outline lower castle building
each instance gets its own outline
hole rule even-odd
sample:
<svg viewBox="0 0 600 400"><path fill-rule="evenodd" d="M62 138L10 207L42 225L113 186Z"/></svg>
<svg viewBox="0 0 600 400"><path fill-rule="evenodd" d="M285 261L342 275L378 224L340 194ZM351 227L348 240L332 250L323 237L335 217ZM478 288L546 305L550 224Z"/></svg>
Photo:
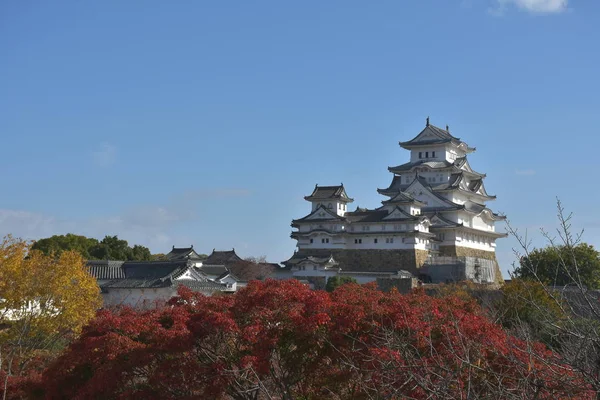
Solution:
<svg viewBox="0 0 600 400"><path fill-rule="evenodd" d="M497 198L487 193L484 184L485 175L472 169L466 156L476 150L451 134L448 127L442 129L430 124L428 117L425 128L411 140L399 143L401 147L410 151L410 161L387 169L393 174L391 185L377 191L386 198L380 207L374 209L358 208L350 211L349 206L354 200L349 197L344 186L316 186L311 194L304 199L311 203L310 214L292 221L293 230L291 237L297 240L297 250L291 258L283 262L285 266L280 273L315 282L340 274L371 280L381 277L411 274L425 281L448 281L453 275L458 279L469 279L485 283L503 282L495 255L496 239L506 237L505 233L496 232L495 223L506 218L493 212L485 203Z"/></svg>

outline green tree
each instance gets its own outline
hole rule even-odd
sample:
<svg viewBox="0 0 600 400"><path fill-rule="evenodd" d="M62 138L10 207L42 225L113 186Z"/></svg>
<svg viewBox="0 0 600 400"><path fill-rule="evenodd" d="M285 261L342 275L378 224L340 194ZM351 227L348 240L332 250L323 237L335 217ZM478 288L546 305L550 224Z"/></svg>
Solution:
<svg viewBox="0 0 600 400"><path fill-rule="evenodd" d="M88 238L84 236L69 233L65 235L55 235L51 237L41 239L35 242L32 247L32 250L37 250L42 252L43 254L48 255L53 253L57 256L59 256L65 251L76 251L82 255L86 259L90 259L90 249L98 245L98 240L93 238Z"/></svg>
<svg viewBox="0 0 600 400"><path fill-rule="evenodd" d="M59 256L43 254L41 251L31 250L29 242L7 236L0 243L0 375L0 393L6 398L10 379L25 374L46 358L52 358L49 354L56 350L60 342L77 334L80 330L94 315L102 303L96 279L89 274L82 256L76 251L63 251Z"/></svg>
<svg viewBox="0 0 600 400"><path fill-rule="evenodd" d="M98 245L91 249L90 254L93 258L97 259L120 260L133 260L132 250L129 246L127 241L120 239L116 236L109 236L107 235Z"/></svg>
<svg viewBox="0 0 600 400"><path fill-rule="evenodd" d="M550 285L564 286L574 284L579 284L591 289L600 289L600 253L593 246L586 243L580 243L576 245L551 246L541 249L536 249L530 252L525 256L521 257L520 264L514 271L514 276L518 278L539 280Z"/></svg>
<svg viewBox="0 0 600 400"><path fill-rule="evenodd" d="M356 279L353 278L348 276L332 276L328 278L326 285L326 291L331 292L332 292L338 287L348 283L357 283Z"/></svg>
<svg viewBox="0 0 600 400"><path fill-rule="evenodd" d="M153 259L152 255L150 251L147 247L139 245L134 245L132 249L131 250L131 256L130 260L135 261L149 261Z"/></svg>

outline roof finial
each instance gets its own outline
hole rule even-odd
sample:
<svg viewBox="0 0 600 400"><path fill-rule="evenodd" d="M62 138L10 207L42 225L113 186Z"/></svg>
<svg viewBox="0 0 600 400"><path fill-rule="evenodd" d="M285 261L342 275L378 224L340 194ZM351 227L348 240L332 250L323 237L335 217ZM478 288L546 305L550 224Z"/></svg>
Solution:
<svg viewBox="0 0 600 400"><path fill-rule="evenodd" d="M193 248L193 244L189 247Z"/></svg>
<svg viewBox="0 0 600 400"><path fill-rule="evenodd" d="M176 247L173 245L172 248L173 249Z"/></svg>
<svg viewBox="0 0 600 400"><path fill-rule="evenodd" d="M430 124L429 120L430 121L429 115L426 119L426 126L427 128Z"/></svg>
<svg viewBox="0 0 600 400"><path fill-rule="evenodd" d="M446 126L446 131L449 132L449 127L447 123Z"/></svg>

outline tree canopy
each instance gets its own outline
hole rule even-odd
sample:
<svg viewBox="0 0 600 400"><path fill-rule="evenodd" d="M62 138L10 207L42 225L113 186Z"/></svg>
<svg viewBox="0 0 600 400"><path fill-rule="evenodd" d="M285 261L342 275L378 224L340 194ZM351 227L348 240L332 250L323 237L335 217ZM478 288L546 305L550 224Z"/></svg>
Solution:
<svg viewBox="0 0 600 400"><path fill-rule="evenodd" d="M357 283L356 279L350 276L332 276L327 279L326 287L326 291L331 292L332 292L338 287L348 283Z"/></svg>
<svg viewBox="0 0 600 400"><path fill-rule="evenodd" d="M560 246L551 246L541 249L535 249L520 259L520 265L515 269L514 274L517 278L534 279L539 280L547 284L552 285L563 286L573 284L581 284L590 289L600 289L600 253L591 245L585 243L581 243L575 246L564 245Z"/></svg>
<svg viewBox="0 0 600 400"><path fill-rule="evenodd" d="M65 251L77 251L87 260L99 260L103 259L127 261L147 261L155 259L147 247L140 245L129 246L129 243L125 240L120 239L116 236L106 236L100 242L96 239L74 234L67 234L65 235L55 235L49 238L40 239L33 244L32 249L38 250L47 255L54 254L58 256Z"/></svg>
<svg viewBox="0 0 600 400"><path fill-rule="evenodd" d="M95 314L101 303L100 292L95 279L87 271L83 257L78 252L65 250L57 257L44 255L41 251L31 249L29 243L8 236L0 244L0 376L18 376L28 369L29 364L33 358L39 358L40 354L52 348L59 341L69 335L76 334Z"/></svg>
<svg viewBox="0 0 600 400"><path fill-rule="evenodd" d="M453 297L432 298L419 291L406 295L378 292L373 285L346 284L331 293L311 290L296 280L254 282L234 295L208 297L184 289L164 308L136 312L130 309L115 311L103 310L61 357L43 375L38 393L44 398L104 399L127 398L311 399L428 398L541 398L594 398L591 390L552 353L539 344L523 342L511 336L489 320L475 303Z"/></svg>

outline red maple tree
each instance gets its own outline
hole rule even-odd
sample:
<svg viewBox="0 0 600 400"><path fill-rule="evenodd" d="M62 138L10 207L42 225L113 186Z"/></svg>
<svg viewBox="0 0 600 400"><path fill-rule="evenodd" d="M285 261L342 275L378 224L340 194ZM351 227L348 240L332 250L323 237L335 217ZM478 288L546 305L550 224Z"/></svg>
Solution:
<svg viewBox="0 0 600 400"><path fill-rule="evenodd" d="M477 398L592 398L593 394L557 356L543 347L515 339L489 320L475 303L452 297L432 298L419 291L406 295L379 292L371 285L347 284L330 293L310 290L298 281L254 281L233 296L204 296L184 289L163 308L145 311L123 309L117 312L101 311L80 337L43 375L41 383L30 388L41 397L56 399L195 399L199 398L260 399Z"/></svg>

